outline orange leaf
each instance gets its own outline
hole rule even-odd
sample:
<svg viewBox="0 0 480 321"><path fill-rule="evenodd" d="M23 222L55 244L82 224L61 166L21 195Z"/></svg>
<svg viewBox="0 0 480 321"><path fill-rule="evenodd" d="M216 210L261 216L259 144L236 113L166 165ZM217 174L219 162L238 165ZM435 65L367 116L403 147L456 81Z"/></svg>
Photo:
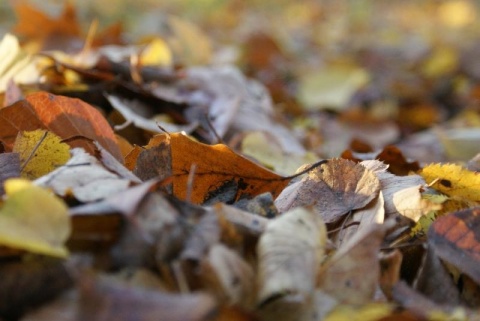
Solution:
<svg viewBox="0 0 480 321"><path fill-rule="evenodd" d="M97 141L117 159L123 163L123 159L114 134L109 124L97 110L88 104L78 99L58 96L44 92L38 92L29 95L23 100L17 102L7 107L0 109L0 139L5 145L8 150L11 150L15 139L19 131L32 131L38 129L46 129L54 133L60 137L72 147L81 147L86 149L89 153L94 154L96 149L92 141Z"/></svg>
<svg viewBox="0 0 480 321"><path fill-rule="evenodd" d="M250 198L269 191L275 198L286 186L292 177L282 177L256 164L231 150L228 146L222 144L212 145L212 146L196 142L184 135L179 133L156 135L146 148L163 145L171 150L171 172L173 187L173 194L181 199L188 199L194 203L213 202L217 201L227 203L244 198ZM189 176L193 178L189 184ZM166 173L158 173L162 176ZM192 195L188 195L190 189ZM127 157L128 162L132 160Z"/></svg>
<svg viewBox="0 0 480 321"><path fill-rule="evenodd" d="M14 5L15 12L18 18L18 22L14 28L14 32L18 35L37 40L44 40L50 37L63 37L68 38L70 37L77 38L81 35L80 27L77 21L75 9L71 2L66 2L62 15L57 18L52 18L41 11L25 3L21 3Z"/></svg>
<svg viewBox="0 0 480 321"><path fill-rule="evenodd" d="M428 242L434 249L436 254L444 260L455 266L462 272L470 276L475 282L480 283L480 271L478 267L480 263L480 245L479 238L480 216L480 208L476 207L451 213L447 215L437 218L431 226L428 232Z"/></svg>

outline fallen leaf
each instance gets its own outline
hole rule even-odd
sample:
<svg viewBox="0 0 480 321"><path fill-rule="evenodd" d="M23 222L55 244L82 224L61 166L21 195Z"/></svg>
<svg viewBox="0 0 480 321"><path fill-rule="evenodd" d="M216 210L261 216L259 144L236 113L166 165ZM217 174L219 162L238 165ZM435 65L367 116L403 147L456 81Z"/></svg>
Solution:
<svg viewBox="0 0 480 321"><path fill-rule="evenodd" d="M323 265L318 273L317 282L317 287L321 289L342 303L359 305L370 303L379 284L380 272L380 266L378 260L378 253L389 224L375 224L369 226L360 233L357 233L351 238Z"/></svg>
<svg viewBox="0 0 480 321"><path fill-rule="evenodd" d="M195 25L188 21L174 15L170 15L164 20L167 31L167 39L166 39L172 50L175 63L189 66L196 65L206 64L210 62L212 57L212 45L209 38Z"/></svg>
<svg viewBox="0 0 480 321"><path fill-rule="evenodd" d="M43 188L17 179L10 179L5 182L5 188L8 197L0 209L0 244L13 248L25 250L29 252L59 257L66 257L68 252L64 245L70 233L70 220L68 214L68 209L62 200ZM22 185L17 191L15 185Z"/></svg>
<svg viewBox="0 0 480 321"><path fill-rule="evenodd" d="M342 224L346 228L341 229L338 234L337 242L334 244L338 247L340 247L345 243L357 233L359 233L364 229L368 229L370 225L375 224L381 224L384 222L385 218L384 201L383 194L380 190L378 197L362 209L357 210L350 215L346 221ZM335 239L335 235L331 235L331 239Z"/></svg>
<svg viewBox="0 0 480 321"><path fill-rule="evenodd" d="M166 42L161 38L153 38L141 52L139 59L140 64L146 66L165 66L163 67L171 66L173 60L171 51Z"/></svg>
<svg viewBox="0 0 480 321"><path fill-rule="evenodd" d="M324 321L375 321L382 320L389 317L394 309L394 305L387 303L369 303L361 307L345 305L339 305L332 310L325 318Z"/></svg>
<svg viewBox="0 0 480 321"><path fill-rule="evenodd" d="M128 286L115 282L103 279L90 277L83 277L80 283L80 303L78 309L77 320L84 320L99 321L106 320L129 321L139 320L143 321L156 320L185 321L205 321L210 320L215 314L216 304L214 300L210 295L201 292L188 294L177 294L167 293Z"/></svg>
<svg viewBox="0 0 480 321"><path fill-rule="evenodd" d="M13 152L18 153L22 165L21 176L28 179L33 180L38 178L48 173L65 164L70 158L70 147L66 144L61 142L60 138L53 133L41 129L33 131L23 131L19 132L15 141L13 148Z"/></svg>
<svg viewBox="0 0 480 321"><path fill-rule="evenodd" d="M337 65L313 71L302 76L300 80L300 89L299 98L306 107L311 110L315 110L327 108L331 108L340 111L345 109L348 105L349 100L352 98L355 91L368 82L369 75L364 69L354 66L347 66Z"/></svg>
<svg viewBox="0 0 480 321"><path fill-rule="evenodd" d="M210 249L206 257L202 263L202 272L201 274L208 286L216 295L221 301L228 305L237 305L247 309L252 309L255 297L255 276L253 268L248 264L236 252L221 244L215 244Z"/></svg>
<svg viewBox="0 0 480 321"><path fill-rule="evenodd" d="M480 270L477 268L480 261L480 243L476 235L480 226L480 208L477 207L451 213L440 217L435 220L428 231L428 241L438 256L456 267L461 271L471 277L477 284L480 283Z"/></svg>
<svg viewBox="0 0 480 321"><path fill-rule="evenodd" d="M458 165L452 164L432 164L423 168L419 173L431 187L449 196L465 199L472 201L480 201L480 175L476 172L470 171Z"/></svg>
<svg viewBox="0 0 480 321"><path fill-rule="evenodd" d="M72 3L67 2L61 15L57 18L51 18L42 11L37 9L26 3L15 3L14 10L18 17L18 21L14 28L15 33L24 37L31 41L39 41L39 47L45 50L71 48L74 44L78 50L81 45L80 38L81 34L80 27L76 18L76 11ZM42 29L37 27L42 25Z"/></svg>
<svg viewBox="0 0 480 321"><path fill-rule="evenodd" d="M73 157L64 165L36 180L36 184L53 189L57 195L63 196L72 195L78 200L82 202L90 202L102 199L115 194L128 188L132 182L128 179L123 178L103 166L97 159L80 148L74 148L71 152Z"/></svg>
<svg viewBox="0 0 480 321"><path fill-rule="evenodd" d="M282 177L264 168L237 154L225 145L219 144L211 146L197 142L180 133L159 135L155 140L159 145L162 141L170 145L171 150L173 194L183 200L188 200L194 203L204 203L215 197L229 195L223 202L232 202L245 197L250 198L268 191L275 197L288 183L291 177ZM192 192L189 196L189 189Z"/></svg>
<svg viewBox="0 0 480 321"><path fill-rule="evenodd" d="M21 169L20 162L20 156L16 153L1 153L0 156L0 195L4 195L4 184L7 179L12 178L19 177Z"/></svg>
<svg viewBox="0 0 480 321"><path fill-rule="evenodd" d="M348 160L340 159L334 159L312 170L299 182L286 188L276 199L275 204L280 212L284 212L295 207L313 205L322 216L326 223L334 222L344 215L351 211L364 207L374 199L378 195L380 188L380 184L374 173L363 166Z"/></svg>
<svg viewBox="0 0 480 321"><path fill-rule="evenodd" d="M317 158L313 153L302 153L298 154L285 152L277 141L276 137L266 132L255 131L246 134L241 143L241 150L242 154L252 157L261 163L265 166L282 175L288 175L296 171L301 166L304 164L316 162Z"/></svg>
<svg viewBox="0 0 480 321"><path fill-rule="evenodd" d="M0 139L6 146L9 150L13 147L14 141L19 131L30 131L40 129L46 129L56 134L73 147L82 147L93 155L97 151L92 141L97 141L114 156L118 160L123 163L123 159L114 134L110 126L98 110L80 100L51 94L44 92L39 92L28 95L25 99L7 107L0 109Z"/></svg>
<svg viewBox="0 0 480 321"><path fill-rule="evenodd" d="M437 304L455 306L460 304L460 293L455 282L453 277L437 255L432 246L429 245L424 256L416 278L413 284L413 288L426 296ZM441 284L442 291L438 291L438 285Z"/></svg>
<svg viewBox="0 0 480 321"><path fill-rule="evenodd" d="M0 43L0 93L6 91L10 82L17 84L30 84L38 82L39 78L39 73L34 64L30 55L22 50L16 37L7 33L3 37ZM7 97L4 102L8 101Z"/></svg>
<svg viewBox="0 0 480 321"><path fill-rule="evenodd" d="M393 198L392 200L395 207L396 211L402 215L416 222L423 216L427 214L432 211L436 211L441 209L443 205L430 201L429 199L422 196L422 192L424 191L424 186L420 185L402 189L393 194Z"/></svg>
<svg viewBox="0 0 480 321"><path fill-rule="evenodd" d="M315 276L320 263L323 258L327 239L326 228L322 220L314 211L304 208L296 208L269 222L265 231L259 241L257 248L259 264L258 281L260 286L256 301L260 304L264 303L268 305L269 300L281 299L282 296L291 294L298 295L305 300L313 295L315 287Z"/></svg>
<svg viewBox="0 0 480 321"><path fill-rule="evenodd" d="M116 110L125 118L127 122L130 122L137 127L153 133L161 133L165 131L170 132L182 132L190 133L197 125L195 121L187 125L177 125L170 122L163 121L154 118L155 114L145 110L142 106L142 102L133 100L133 101L126 100L113 95L108 95L106 96L112 107Z"/></svg>

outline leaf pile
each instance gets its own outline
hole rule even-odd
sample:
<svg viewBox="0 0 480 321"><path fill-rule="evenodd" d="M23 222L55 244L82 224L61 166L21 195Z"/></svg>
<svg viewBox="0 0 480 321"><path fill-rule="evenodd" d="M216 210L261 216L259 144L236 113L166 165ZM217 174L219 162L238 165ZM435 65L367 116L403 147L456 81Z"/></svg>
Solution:
<svg viewBox="0 0 480 321"><path fill-rule="evenodd" d="M293 62L279 40L265 33L246 36L239 64L216 63L211 39L193 24L173 15L162 16L163 29L144 42L125 44L118 24L96 35L94 23L86 33L76 19L76 9L68 3L59 17L51 17L25 4L13 5L19 21L12 34L5 35L0 43L0 90L3 100L0 115L0 320L121 320L252 320L431 320L478 319L480 304L480 194L478 128L480 120L476 106L478 76L464 70L472 61L461 46L431 46L427 55L414 54L409 46L387 50L380 44L368 41L369 48L350 48L325 67L309 68ZM440 22L454 28L444 6L437 3ZM305 20L315 19L316 4L309 3L312 15L304 14ZM467 3L459 0L451 9L458 14ZM284 14L298 13L301 8L288 5ZM329 58L329 43L318 44ZM402 12L416 12L406 4ZM384 64L394 56L398 63ZM324 6L334 14L336 7Z"/></svg>

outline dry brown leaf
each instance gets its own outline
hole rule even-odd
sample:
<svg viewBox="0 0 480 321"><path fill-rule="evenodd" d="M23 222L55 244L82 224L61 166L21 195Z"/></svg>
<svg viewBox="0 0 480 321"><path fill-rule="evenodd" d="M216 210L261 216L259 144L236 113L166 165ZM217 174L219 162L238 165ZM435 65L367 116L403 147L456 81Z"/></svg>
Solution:
<svg viewBox="0 0 480 321"><path fill-rule="evenodd" d="M280 212L284 212L294 207L313 205L318 212L320 212L326 223L331 223L353 210L362 208L372 201L378 195L380 188L380 184L374 173L363 166L348 160L340 159L334 159L312 170L299 182L284 190L277 199L275 203Z"/></svg>

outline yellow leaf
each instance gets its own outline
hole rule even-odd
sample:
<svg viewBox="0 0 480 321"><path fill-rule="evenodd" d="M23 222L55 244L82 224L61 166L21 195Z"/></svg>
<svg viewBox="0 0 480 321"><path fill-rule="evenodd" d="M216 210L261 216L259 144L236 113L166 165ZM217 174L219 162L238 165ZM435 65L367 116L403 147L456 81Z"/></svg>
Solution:
<svg viewBox="0 0 480 321"><path fill-rule="evenodd" d="M325 321L354 321L358 320L367 321L379 320L390 315L393 311L393 307L387 303L371 303L360 307L355 307L347 305L340 305L335 308L331 313L329 313L325 319Z"/></svg>
<svg viewBox="0 0 480 321"><path fill-rule="evenodd" d="M432 164L422 169L420 174L425 180L429 184L435 189L449 196L472 201L480 201L480 174L468 170L458 165L452 164Z"/></svg>
<svg viewBox="0 0 480 321"><path fill-rule="evenodd" d="M172 54L170 49L167 44L163 39L159 38L154 38L142 52L140 56L140 61L142 65L153 66L172 66Z"/></svg>
<svg viewBox="0 0 480 321"><path fill-rule="evenodd" d="M448 47L439 47L433 52L431 56L427 59L422 67L422 71L425 76L430 77L439 77L454 71L457 67L458 63L458 56L457 52L454 48Z"/></svg>
<svg viewBox="0 0 480 321"><path fill-rule="evenodd" d="M13 151L19 153L22 166L21 176L32 180L40 177L48 173L65 164L70 158L70 147L66 143L62 143L58 136L51 132L40 130L19 132L16 139L13 149Z"/></svg>
<svg viewBox="0 0 480 321"><path fill-rule="evenodd" d="M296 171L300 166L317 161L319 159L312 153L308 152L301 154L295 154L286 152L282 149L281 145L274 136L265 132L257 131L255 132L251 132L245 135L241 146L243 154L253 157L267 167L282 175L290 175Z"/></svg>
<svg viewBox="0 0 480 321"><path fill-rule="evenodd" d="M35 253L59 257L64 257L68 255L68 250L63 246L70 233L70 223L67 206L63 202L63 201L47 190L31 184L24 180L14 179L5 181L6 191L11 192L1 208L0 209L0 245L6 246L11 248L24 250ZM21 188L16 188L13 186L21 186Z"/></svg>

